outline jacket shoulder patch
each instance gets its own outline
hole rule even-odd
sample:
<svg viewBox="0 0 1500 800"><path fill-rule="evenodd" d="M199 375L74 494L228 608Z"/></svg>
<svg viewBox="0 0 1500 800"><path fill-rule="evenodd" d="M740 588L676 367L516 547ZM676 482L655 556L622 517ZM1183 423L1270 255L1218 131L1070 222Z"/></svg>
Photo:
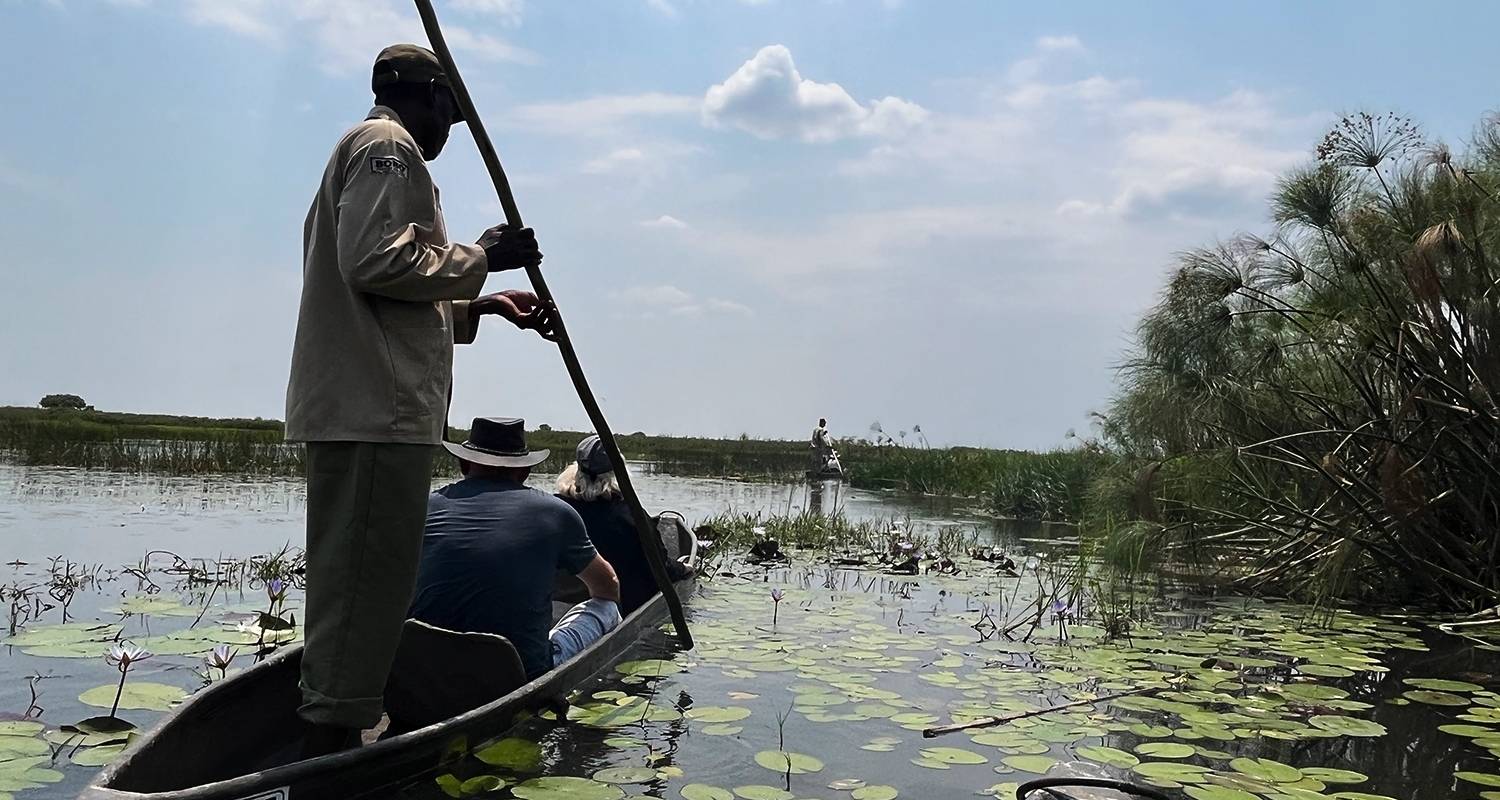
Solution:
<svg viewBox="0 0 1500 800"><path fill-rule="evenodd" d="M408 178L408 166L400 159L393 156L370 156L369 161L371 172L375 174L388 174L404 179Z"/></svg>

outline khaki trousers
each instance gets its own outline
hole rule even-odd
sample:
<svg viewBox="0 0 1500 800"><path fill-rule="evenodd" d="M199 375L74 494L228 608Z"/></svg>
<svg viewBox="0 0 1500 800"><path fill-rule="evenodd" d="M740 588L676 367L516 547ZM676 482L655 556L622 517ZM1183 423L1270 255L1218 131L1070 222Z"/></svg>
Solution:
<svg viewBox="0 0 1500 800"><path fill-rule="evenodd" d="M301 664L302 717L312 723L352 728L371 728L379 722L383 708L383 694L414 588L432 478L433 446L363 442L312 442L307 444L307 546L305 646Z"/></svg>

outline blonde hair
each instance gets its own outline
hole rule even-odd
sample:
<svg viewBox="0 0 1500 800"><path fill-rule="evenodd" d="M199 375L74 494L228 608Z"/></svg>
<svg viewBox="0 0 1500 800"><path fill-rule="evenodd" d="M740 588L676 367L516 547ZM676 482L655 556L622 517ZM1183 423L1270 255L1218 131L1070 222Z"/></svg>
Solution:
<svg viewBox="0 0 1500 800"><path fill-rule="evenodd" d="M622 495L618 481L613 471L593 476L579 469L578 464L572 463L558 476L556 484L557 492L560 496L584 502L621 499Z"/></svg>

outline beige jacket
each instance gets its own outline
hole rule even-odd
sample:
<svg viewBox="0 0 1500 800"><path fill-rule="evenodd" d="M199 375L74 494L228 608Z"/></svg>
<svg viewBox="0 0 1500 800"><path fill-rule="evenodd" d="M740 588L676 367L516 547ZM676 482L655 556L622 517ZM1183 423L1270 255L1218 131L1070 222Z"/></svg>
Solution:
<svg viewBox="0 0 1500 800"><path fill-rule="evenodd" d="M434 444L442 439L451 378L453 342L472 342L474 331L467 314L467 301L480 294L488 271L484 251L476 245L448 243L437 192L417 145L392 110L377 105L366 119L343 136L331 157L305 223L303 286L287 393L286 438L293 441L350 441Z"/></svg>

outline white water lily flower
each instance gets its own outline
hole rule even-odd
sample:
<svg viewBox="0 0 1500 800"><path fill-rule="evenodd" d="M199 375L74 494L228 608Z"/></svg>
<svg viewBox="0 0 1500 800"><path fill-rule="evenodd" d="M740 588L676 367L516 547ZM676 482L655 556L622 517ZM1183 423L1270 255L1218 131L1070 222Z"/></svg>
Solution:
<svg viewBox="0 0 1500 800"><path fill-rule="evenodd" d="M213 652L206 658L210 666L222 671L226 670L237 654L237 650L233 650L226 644L222 644L214 648Z"/></svg>
<svg viewBox="0 0 1500 800"><path fill-rule="evenodd" d="M154 654L127 642L115 644L105 658L106 662L124 671L128 669L134 663L151 658Z"/></svg>

